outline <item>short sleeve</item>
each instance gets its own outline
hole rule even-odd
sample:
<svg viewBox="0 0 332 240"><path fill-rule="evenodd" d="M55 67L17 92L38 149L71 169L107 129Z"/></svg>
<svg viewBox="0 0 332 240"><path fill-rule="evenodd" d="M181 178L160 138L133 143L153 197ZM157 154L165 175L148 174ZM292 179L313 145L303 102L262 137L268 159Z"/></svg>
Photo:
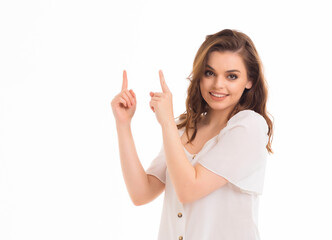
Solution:
<svg viewBox="0 0 332 240"><path fill-rule="evenodd" d="M152 161L150 165L146 171L147 174L153 175L156 177L165 184L166 182L166 160L164 152L164 149L163 144L158 154Z"/></svg>
<svg viewBox="0 0 332 240"><path fill-rule="evenodd" d="M251 194L262 194L265 171L267 152L266 145L268 141L268 127L264 118L257 113L247 111L235 120L233 120L228 129L218 136L217 143L205 154L201 158L198 162L203 166L213 172L227 179L232 184L238 187L243 192Z"/></svg>

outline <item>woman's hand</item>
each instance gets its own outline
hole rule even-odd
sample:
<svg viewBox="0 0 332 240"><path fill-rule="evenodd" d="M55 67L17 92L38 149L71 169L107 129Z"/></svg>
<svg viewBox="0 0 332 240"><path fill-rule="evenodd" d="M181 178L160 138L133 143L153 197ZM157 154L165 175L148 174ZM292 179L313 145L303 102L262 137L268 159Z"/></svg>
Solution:
<svg viewBox="0 0 332 240"><path fill-rule="evenodd" d="M162 125L168 122L173 121L174 121L173 107L172 100L172 94L166 84L162 71L160 69L159 73L160 81L162 92L150 92L151 99L150 103L150 107L152 111L156 113L156 115L158 122Z"/></svg>
<svg viewBox="0 0 332 240"><path fill-rule="evenodd" d="M114 116L117 123L125 124L130 123L136 109L136 96L133 90L131 89L128 91L127 87L128 85L127 75L125 69L123 72L123 78L122 89L120 93L115 96L111 102L111 105Z"/></svg>

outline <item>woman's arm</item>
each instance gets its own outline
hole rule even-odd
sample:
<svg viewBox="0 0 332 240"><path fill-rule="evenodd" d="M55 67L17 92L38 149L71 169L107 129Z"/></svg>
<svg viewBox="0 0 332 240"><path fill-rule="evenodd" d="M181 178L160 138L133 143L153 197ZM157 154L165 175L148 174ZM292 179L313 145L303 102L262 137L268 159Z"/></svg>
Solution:
<svg viewBox="0 0 332 240"><path fill-rule="evenodd" d="M170 121L163 124L162 127L163 139L165 152L168 171L172 182L179 200L182 203L187 203L195 201L209 194L219 188L225 185L228 181L224 178L216 174L197 163L195 167L189 162L185 154L176 125L174 121Z"/></svg>
<svg viewBox="0 0 332 240"><path fill-rule="evenodd" d="M227 182L226 179L199 165L193 167L186 157L184 150L174 118L172 99L172 95L165 81L162 71L160 69L159 74L161 87L163 92L150 92L151 99L150 104L151 109L156 113L157 120L161 124L163 137L163 141L166 159L167 168L178 198L180 202L185 203L191 202L203 197L220 187L224 186Z"/></svg>
<svg viewBox="0 0 332 240"><path fill-rule="evenodd" d="M139 160L132 135L130 123L124 124L116 123L117 130L118 136L119 149L121 164L122 172L127 189L128 192L133 203L137 206L145 204L151 201L161 194L164 189L165 185L158 179L152 176L148 176Z"/></svg>
<svg viewBox="0 0 332 240"><path fill-rule="evenodd" d="M141 205L150 202L162 192L164 188L164 184L151 176L147 176L138 158L130 126L131 121L136 109L136 95L132 89L128 90L128 81L125 69L123 72L123 79L121 92L112 99L111 104L112 109L116 122L121 163L122 171L126 186L132 202L136 205Z"/></svg>
<svg viewBox="0 0 332 240"><path fill-rule="evenodd" d="M184 200L192 188L196 178L196 173L195 169L192 165L188 160L185 154L176 125L174 121L164 122L161 126L162 130L163 140L167 165L169 175L174 187L180 202L184 202Z"/></svg>

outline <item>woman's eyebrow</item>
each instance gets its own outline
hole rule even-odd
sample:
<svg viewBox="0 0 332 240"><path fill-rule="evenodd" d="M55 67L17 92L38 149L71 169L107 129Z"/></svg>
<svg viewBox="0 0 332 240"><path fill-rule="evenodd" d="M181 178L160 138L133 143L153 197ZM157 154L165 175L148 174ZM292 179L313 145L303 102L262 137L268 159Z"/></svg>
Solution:
<svg viewBox="0 0 332 240"><path fill-rule="evenodd" d="M228 70L225 72L239 72L240 74L240 71L236 69L231 69L233 70ZM211 69L215 71L215 69L214 69L210 66L207 64L206 66Z"/></svg>
<svg viewBox="0 0 332 240"><path fill-rule="evenodd" d="M215 71L215 69L214 69L210 66L207 64L206 65L207 67Z"/></svg>
<svg viewBox="0 0 332 240"><path fill-rule="evenodd" d="M211 70L215 71L213 67L212 67L208 64L206 64L207 67L213 69Z"/></svg>
<svg viewBox="0 0 332 240"><path fill-rule="evenodd" d="M239 72L240 74L240 71L235 69L233 70L229 70L225 72Z"/></svg>

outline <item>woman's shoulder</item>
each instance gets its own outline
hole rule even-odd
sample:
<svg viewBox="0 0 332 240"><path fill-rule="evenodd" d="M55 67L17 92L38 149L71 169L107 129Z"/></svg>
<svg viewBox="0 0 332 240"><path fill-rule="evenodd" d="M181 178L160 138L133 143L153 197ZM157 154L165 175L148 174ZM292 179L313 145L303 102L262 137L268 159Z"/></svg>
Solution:
<svg viewBox="0 0 332 240"><path fill-rule="evenodd" d="M262 115L252 110L247 109L245 110L240 111L231 117L228 122L227 125L228 128L232 128L236 126L242 126L250 128L261 128L265 130L267 132L268 127L267 123L265 119Z"/></svg>
<svg viewBox="0 0 332 240"><path fill-rule="evenodd" d="M248 121L250 119L257 120L257 121L261 120L265 120L263 116L262 115L258 113L253 110L247 109L240 111L234 115L229 119L229 123L233 123L240 122Z"/></svg>

